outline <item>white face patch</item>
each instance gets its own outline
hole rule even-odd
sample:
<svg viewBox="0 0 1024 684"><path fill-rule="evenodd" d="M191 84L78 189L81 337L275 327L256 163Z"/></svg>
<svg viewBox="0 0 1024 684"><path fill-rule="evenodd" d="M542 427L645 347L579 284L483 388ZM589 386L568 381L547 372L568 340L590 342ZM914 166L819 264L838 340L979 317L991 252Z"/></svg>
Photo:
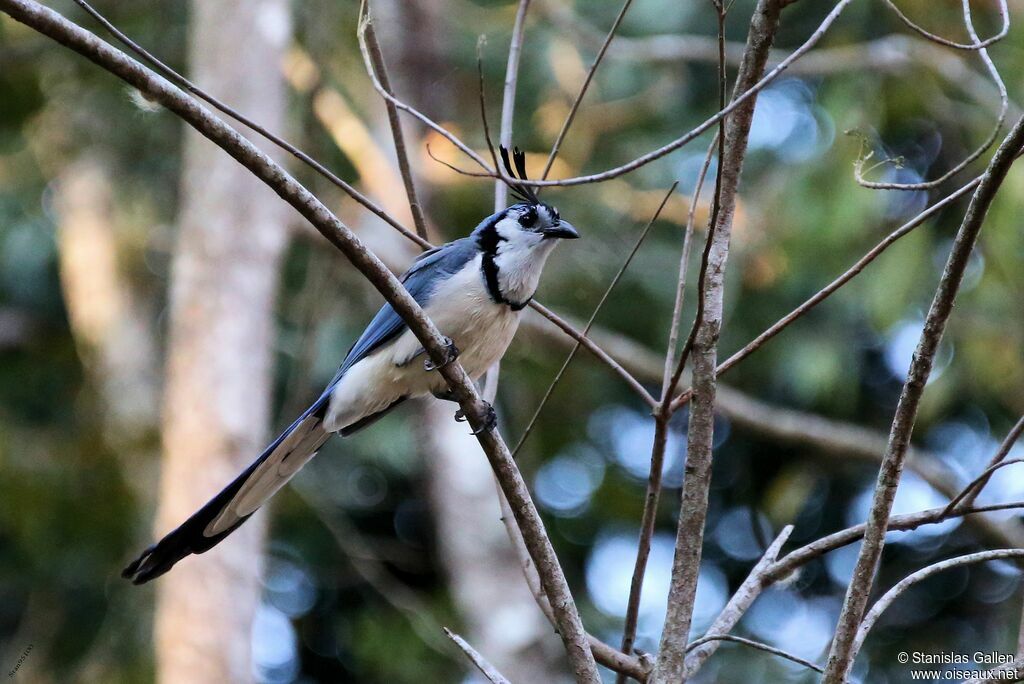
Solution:
<svg viewBox="0 0 1024 684"><path fill-rule="evenodd" d="M523 229L517 218L507 217L496 223L495 228L500 238L494 262L498 269L498 285L504 297L512 302L525 302L532 297L539 283L540 277L547 259L557 242L556 240L545 239L542 233L533 230ZM539 216L538 221L544 220Z"/></svg>

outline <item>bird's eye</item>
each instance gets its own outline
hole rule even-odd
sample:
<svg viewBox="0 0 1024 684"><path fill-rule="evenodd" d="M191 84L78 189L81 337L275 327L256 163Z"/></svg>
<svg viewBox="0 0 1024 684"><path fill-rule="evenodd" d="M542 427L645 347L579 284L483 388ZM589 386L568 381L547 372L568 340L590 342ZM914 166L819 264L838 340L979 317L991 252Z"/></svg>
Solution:
<svg viewBox="0 0 1024 684"><path fill-rule="evenodd" d="M536 222L537 214L535 208L531 207L527 209L520 215L519 220L520 224L525 227L531 227Z"/></svg>

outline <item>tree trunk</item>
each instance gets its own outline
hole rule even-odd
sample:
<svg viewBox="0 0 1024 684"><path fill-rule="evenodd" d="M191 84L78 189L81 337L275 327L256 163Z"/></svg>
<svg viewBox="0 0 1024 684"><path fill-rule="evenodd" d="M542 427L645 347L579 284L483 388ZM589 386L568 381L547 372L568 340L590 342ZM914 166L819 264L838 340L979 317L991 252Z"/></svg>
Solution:
<svg viewBox="0 0 1024 684"><path fill-rule="evenodd" d="M274 299L277 291L280 260L286 244L287 207L269 189L216 147L189 130L183 165L180 227L172 271L167 377L164 401L164 457L157 530L159 536L182 522L258 455L266 437L270 398ZM158 679L162 682L243 682L251 680L251 624L260 599L261 556L266 523L259 514L207 554L186 559L157 583L156 648ZM190 57L193 81L273 130L281 130L286 105L280 63L290 32L286 0L192 0Z"/></svg>

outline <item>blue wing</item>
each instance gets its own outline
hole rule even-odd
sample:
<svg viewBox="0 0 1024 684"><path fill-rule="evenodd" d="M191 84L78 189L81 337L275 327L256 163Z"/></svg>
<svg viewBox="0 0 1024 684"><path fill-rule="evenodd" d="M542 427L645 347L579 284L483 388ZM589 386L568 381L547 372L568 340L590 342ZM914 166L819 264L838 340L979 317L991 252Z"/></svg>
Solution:
<svg viewBox="0 0 1024 684"><path fill-rule="evenodd" d="M466 237L422 253L400 279L414 300L423 308L427 305L438 281L443 280L459 271L477 255L478 251L474 238ZM403 333L408 327L390 304L384 304L349 351L339 370L323 394L328 395L344 373L356 363Z"/></svg>

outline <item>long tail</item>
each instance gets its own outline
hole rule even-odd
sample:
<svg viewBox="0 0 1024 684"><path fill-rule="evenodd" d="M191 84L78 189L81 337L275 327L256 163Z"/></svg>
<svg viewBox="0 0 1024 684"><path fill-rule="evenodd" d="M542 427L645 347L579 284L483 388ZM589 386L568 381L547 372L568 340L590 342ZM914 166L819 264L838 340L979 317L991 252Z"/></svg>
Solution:
<svg viewBox="0 0 1024 684"><path fill-rule="evenodd" d="M145 551L122 571L122 576L137 585L147 582L167 572L178 561L191 554L199 554L209 550L241 525L306 463L312 458L333 433L327 432L322 425L328 402L323 397L312 406L268 447L263 454L230 484L181 525Z"/></svg>

